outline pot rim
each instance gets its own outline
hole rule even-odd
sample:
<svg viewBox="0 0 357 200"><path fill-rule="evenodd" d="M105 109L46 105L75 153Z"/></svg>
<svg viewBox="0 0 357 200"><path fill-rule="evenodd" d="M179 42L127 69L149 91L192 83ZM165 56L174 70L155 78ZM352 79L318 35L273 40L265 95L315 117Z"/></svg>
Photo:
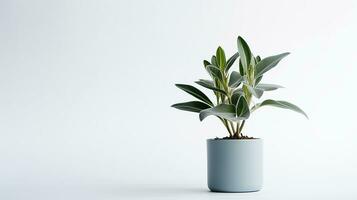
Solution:
<svg viewBox="0 0 357 200"><path fill-rule="evenodd" d="M261 138L245 139L219 139L209 138L211 139L206 139L207 142L252 142L263 141L263 139Z"/></svg>

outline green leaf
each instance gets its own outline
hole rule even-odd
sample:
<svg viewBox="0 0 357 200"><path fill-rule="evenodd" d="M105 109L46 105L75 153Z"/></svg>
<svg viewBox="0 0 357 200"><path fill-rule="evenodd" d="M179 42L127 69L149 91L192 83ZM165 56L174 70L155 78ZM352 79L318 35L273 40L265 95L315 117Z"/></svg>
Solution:
<svg viewBox="0 0 357 200"><path fill-rule="evenodd" d="M234 63L237 58L239 57L239 53L237 51L233 56L229 58L226 64L226 66L225 71L228 72L231 67Z"/></svg>
<svg viewBox="0 0 357 200"><path fill-rule="evenodd" d="M280 61L282 59L291 53L283 53L278 55L272 56L265 58L259 62L256 66L255 74L255 78L256 78L262 75L266 72L268 71L277 65Z"/></svg>
<svg viewBox="0 0 357 200"><path fill-rule="evenodd" d="M273 84L259 84L254 88L260 89L264 91L270 91L275 90L279 88L283 88L284 87L279 85Z"/></svg>
<svg viewBox="0 0 357 200"><path fill-rule="evenodd" d="M226 63L226 59L225 54L223 49L219 46L217 49L216 53L216 57L217 63L220 68L220 69L224 70L225 68Z"/></svg>
<svg viewBox="0 0 357 200"><path fill-rule="evenodd" d="M217 78L218 80L223 81L223 76L220 69L217 67L213 65L207 65L207 69L213 77Z"/></svg>
<svg viewBox="0 0 357 200"><path fill-rule="evenodd" d="M263 76L264 75L260 76L255 79L255 83L256 85L259 84L263 77Z"/></svg>
<svg viewBox="0 0 357 200"><path fill-rule="evenodd" d="M245 75L245 71L240 60L239 61L239 71L241 76L244 76Z"/></svg>
<svg viewBox="0 0 357 200"><path fill-rule="evenodd" d="M203 110L200 112L199 117L201 121L205 119L207 117L211 115L213 115L221 118L226 119L233 121L237 120L236 117L236 110L234 105L230 104L221 104L214 107Z"/></svg>
<svg viewBox="0 0 357 200"><path fill-rule="evenodd" d="M247 84L245 84L245 85L251 94L257 98L261 98L261 97L263 94L264 90L258 88L254 88L251 86Z"/></svg>
<svg viewBox="0 0 357 200"><path fill-rule="evenodd" d="M199 79L201 80L194 82L204 87L212 90L215 91L219 92L225 95L226 95L228 94L224 91L218 88L216 88L213 82L214 81Z"/></svg>
<svg viewBox="0 0 357 200"><path fill-rule="evenodd" d="M211 115L212 115L235 122L249 118L250 113L248 104L243 96L241 96L238 101L236 106L231 104L221 104L211 108L206 109L201 111L199 115L201 121L207 117Z"/></svg>
<svg viewBox="0 0 357 200"><path fill-rule="evenodd" d="M205 67L206 67L206 66L211 64L209 61L205 60L204 59L203 63Z"/></svg>
<svg viewBox="0 0 357 200"><path fill-rule="evenodd" d="M238 101L239 100L242 95L243 97L243 91L236 91L238 90L234 91L231 97L231 100L233 105L237 105Z"/></svg>
<svg viewBox="0 0 357 200"><path fill-rule="evenodd" d="M299 113L304 115L307 119L308 118L307 114L301 109L297 106L293 104L286 101L280 101L268 99L268 100L263 101L263 102L256 105L251 109L254 110L255 110L263 106L272 106L281 108L286 109L288 109Z"/></svg>
<svg viewBox="0 0 357 200"><path fill-rule="evenodd" d="M238 87L243 80L243 76L241 76L238 72L234 71L230 74L229 80L229 84L228 82L229 87L234 88Z"/></svg>
<svg viewBox="0 0 357 200"><path fill-rule="evenodd" d="M234 89L233 94L237 93L240 94L244 94L243 89L241 88L239 88L235 90Z"/></svg>
<svg viewBox="0 0 357 200"><path fill-rule="evenodd" d="M216 56L213 55L211 59L211 64L215 66L219 66L217 64L217 60Z"/></svg>
<svg viewBox="0 0 357 200"><path fill-rule="evenodd" d="M252 55L249 47L245 40L241 37L239 36L237 40L238 47L238 51L240 55L240 59L242 63L242 65L245 71L247 71L246 70L250 64Z"/></svg>
<svg viewBox="0 0 357 200"><path fill-rule="evenodd" d="M202 92L198 89L193 86L189 85L181 84L175 84L177 87L190 94L200 100L201 100L209 105L212 105L213 107L213 104L207 96Z"/></svg>
<svg viewBox="0 0 357 200"><path fill-rule="evenodd" d="M240 97L237 103L236 107L236 111L237 117L242 118L248 119L250 115L250 111L249 106L245 98L243 97L245 96L240 96Z"/></svg>
<svg viewBox="0 0 357 200"><path fill-rule="evenodd" d="M195 112L199 113L200 112L205 109L210 108L210 106L205 103L198 101L191 101L187 102L174 104L170 107L173 107L177 109L186 111Z"/></svg>

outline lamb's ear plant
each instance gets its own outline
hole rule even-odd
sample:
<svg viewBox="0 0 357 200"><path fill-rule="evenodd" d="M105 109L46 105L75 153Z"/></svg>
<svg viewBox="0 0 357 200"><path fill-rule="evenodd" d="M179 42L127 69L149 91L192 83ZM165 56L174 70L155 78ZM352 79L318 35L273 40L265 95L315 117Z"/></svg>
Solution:
<svg viewBox="0 0 357 200"><path fill-rule="evenodd" d="M195 82L197 84L212 91L216 98L214 103L202 92L194 86L183 84L176 84L177 87L195 97L197 100L172 105L172 107L182 110L199 113L199 118L202 122L208 116L213 115L219 118L226 128L229 134L229 138L241 139L250 138L242 134L242 130L246 121L254 111L264 106L272 106L285 109L289 109L302 114L307 117L306 113L297 106L286 101L268 99L256 104L254 98L259 99L262 97L263 93L281 88L281 85L261 83L262 79L266 72L273 68L285 57L290 53L284 53L268 57L261 59L260 56L254 56L245 40L239 36L237 40L238 51L227 59L224 50L220 47L217 48L216 54L211 57L210 61L204 59L203 64L210 77L210 80L202 79Z"/></svg>

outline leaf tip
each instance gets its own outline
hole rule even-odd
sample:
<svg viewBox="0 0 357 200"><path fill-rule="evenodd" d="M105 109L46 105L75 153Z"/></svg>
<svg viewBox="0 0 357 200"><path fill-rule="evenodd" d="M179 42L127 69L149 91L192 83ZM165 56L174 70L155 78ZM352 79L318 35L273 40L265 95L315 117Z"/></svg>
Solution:
<svg viewBox="0 0 357 200"><path fill-rule="evenodd" d="M303 114L306 118L307 119L309 120L309 117L308 116L304 111Z"/></svg>
<svg viewBox="0 0 357 200"><path fill-rule="evenodd" d="M199 114L199 120L202 122L204 119L204 117L201 111Z"/></svg>
<svg viewBox="0 0 357 200"><path fill-rule="evenodd" d="M206 67L206 66L211 64L209 61L205 60L203 60L203 63L205 67Z"/></svg>

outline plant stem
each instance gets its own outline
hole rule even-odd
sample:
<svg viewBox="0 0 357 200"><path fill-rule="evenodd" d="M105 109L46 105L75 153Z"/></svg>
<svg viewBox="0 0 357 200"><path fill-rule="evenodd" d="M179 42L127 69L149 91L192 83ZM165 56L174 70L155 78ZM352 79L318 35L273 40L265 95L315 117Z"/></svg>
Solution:
<svg viewBox="0 0 357 200"><path fill-rule="evenodd" d="M224 124L229 133L230 138L232 135L232 133L229 127L227 120L223 119L222 120L222 121Z"/></svg>
<svg viewBox="0 0 357 200"><path fill-rule="evenodd" d="M237 122L236 127L236 134L239 135L240 126L240 122Z"/></svg>
<svg viewBox="0 0 357 200"><path fill-rule="evenodd" d="M241 132L244 126L245 122L245 121L244 119L240 127L238 134L241 134Z"/></svg>
<svg viewBox="0 0 357 200"><path fill-rule="evenodd" d="M233 135L236 131L234 128L234 126L232 122L229 122L231 128L233 133Z"/></svg>

